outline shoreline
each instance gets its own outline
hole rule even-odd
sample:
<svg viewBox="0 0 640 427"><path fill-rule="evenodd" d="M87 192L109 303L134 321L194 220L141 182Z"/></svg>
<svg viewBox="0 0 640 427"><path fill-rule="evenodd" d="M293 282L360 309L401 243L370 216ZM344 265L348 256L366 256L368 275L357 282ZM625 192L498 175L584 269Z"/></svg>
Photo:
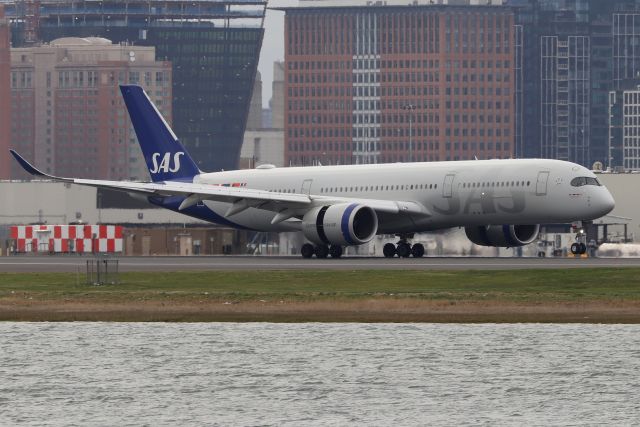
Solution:
<svg viewBox="0 0 640 427"><path fill-rule="evenodd" d="M623 323L640 324L640 302L603 302L599 301L562 303L518 303L501 301L465 302L406 299L373 299L358 301L294 301L272 302L246 301L235 303L216 301L185 302L159 301L143 301L111 303L92 300L74 300L64 301L46 300L32 301L3 299L0 303L0 321L31 321L54 322L81 321L130 322L269 322L282 323L321 322L390 323Z"/></svg>
<svg viewBox="0 0 640 427"><path fill-rule="evenodd" d="M199 322L231 321L238 322L420 322L473 323L640 323L640 268L598 268L577 270L565 269L544 270L460 271L388 271L358 270L346 271L312 270L176 272L133 272L120 274L120 284L96 286L79 283L77 275L66 273L0 273L0 321L134 321Z"/></svg>

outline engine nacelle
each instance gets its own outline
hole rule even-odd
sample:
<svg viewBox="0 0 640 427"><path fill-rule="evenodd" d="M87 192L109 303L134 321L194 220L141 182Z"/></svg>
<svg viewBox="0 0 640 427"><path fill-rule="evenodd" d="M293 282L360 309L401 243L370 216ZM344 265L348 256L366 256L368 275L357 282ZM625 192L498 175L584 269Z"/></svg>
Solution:
<svg viewBox="0 0 640 427"><path fill-rule="evenodd" d="M517 247L527 245L533 242L538 237L540 226L536 225L496 225L469 227L465 227L466 234L470 241L478 245L497 247Z"/></svg>
<svg viewBox="0 0 640 427"><path fill-rule="evenodd" d="M314 208L305 214L302 221L303 234L307 239L316 244L328 244L346 246L363 244L368 242L376 235L378 227L378 217L372 208L354 203L352 204L345 203Z"/></svg>

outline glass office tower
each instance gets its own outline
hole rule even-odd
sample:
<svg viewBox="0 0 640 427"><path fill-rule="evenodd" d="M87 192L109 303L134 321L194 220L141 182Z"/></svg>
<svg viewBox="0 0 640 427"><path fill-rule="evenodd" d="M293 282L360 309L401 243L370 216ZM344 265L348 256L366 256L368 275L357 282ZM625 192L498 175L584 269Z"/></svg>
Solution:
<svg viewBox="0 0 640 427"><path fill-rule="evenodd" d="M62 37L104 37L116 43L124 42L147 46L155 46L157 59L170 61L173 65L173 129L203 171L229 170L237 168L263 37L263 23L267 0L167 0L163 1L135 0L41 0L37 1L17 1L7 5L7 15L14 21L13 38L14 46L22 46L39 41L47 42Z"/></svg>

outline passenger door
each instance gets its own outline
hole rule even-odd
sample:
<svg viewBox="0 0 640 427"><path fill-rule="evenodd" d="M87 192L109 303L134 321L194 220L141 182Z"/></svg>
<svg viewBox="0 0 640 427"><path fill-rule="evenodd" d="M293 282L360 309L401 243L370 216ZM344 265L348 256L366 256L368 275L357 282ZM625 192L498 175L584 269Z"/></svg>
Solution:
<svg viewBox="0 0 640 427"><path fill-rule="evenodd" d="M536 195L539 196L543 196L547 194L547 185L548 183L549 171L541 171L538 175L536 185Z"/></svg>
<svg viewBox="0 0 640 427"><path fill-rule="evenodd" d="M311 190L311 186L313 181L312 179L306 179L308 180L304 180L301 189L301 194L310 195Z"/></svg>
<svg viewBox="0 0 640 427"><path fill-rule="evenodd" d="M453 183L455 178L455 174L447 174L444 179L443 186L443 197L446 198L450 198L452 197L453 189Z"/></svg>

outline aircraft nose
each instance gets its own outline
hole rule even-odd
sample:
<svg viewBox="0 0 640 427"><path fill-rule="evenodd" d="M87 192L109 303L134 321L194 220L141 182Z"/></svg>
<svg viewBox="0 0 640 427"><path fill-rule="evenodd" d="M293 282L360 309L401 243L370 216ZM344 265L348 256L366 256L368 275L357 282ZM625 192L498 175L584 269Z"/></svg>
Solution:
<svg viewBox="0 0 640 427"><path fill-rule="evenodd" d="M603 193L598 199L598 205L599 209L602 213L601 215L603 216L609 213L614 209L615 205L615 201L609 191L605 189Z"/></svg>

